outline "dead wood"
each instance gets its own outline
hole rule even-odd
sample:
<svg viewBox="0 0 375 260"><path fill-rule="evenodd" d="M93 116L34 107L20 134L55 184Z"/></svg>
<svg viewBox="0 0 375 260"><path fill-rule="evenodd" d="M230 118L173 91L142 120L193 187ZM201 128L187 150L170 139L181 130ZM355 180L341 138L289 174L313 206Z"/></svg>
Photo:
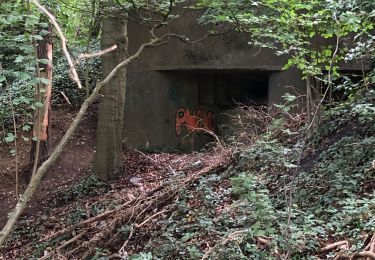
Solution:
<svg viewBox="0 0 375 260"><path fill-rule="evenodd" d="M361 252L353 254L351 258L349 259L361 259L366 258L368 259L375 260L375 253L368 251L364 251L362 252Z"/></svg>
<svg viewBox="0 0 375 260"><path fill-rule="evenodd" d="M320 249L320 252L325 252L330 251L337 248L345 247L345 249L348 249L349 248L349 244L348 241L344 240L345 241L341 241L330 244Z"/></svg>
<svg viewBox="0 0 375 260"><path fill-rule="evenodd" d="M58 252L69 245L77 241L83 237L87 232L87 228L80 233L71 239L67 241L63 244L58 247L53 251L47 254L41 258L39 259L42 260L48 259L56 252Z"/></svg>
<svg viewBox="0 0 375 260"><path fill-rule="evenodd" d="M43 239L43 241L48 241L68 234L74 231L77 233L84 228L90 231L85 235L86 241L69 252L69 256L76 257L80 259L86 259L92 256L95 252L95 248L104 248L113 247L118 241L121 236L119 236L118 228L125 225L130 225L134 228L139 228L147 223L151 220L174 209L167 207L174 203L175 199L183 189L191 185L203 176L227 166L232 162L232 156L226 152L221 152L216 159L210 162L210 164L197 172L187 177L180 177L172 181L165 182L155 188L139 198L127 202L115 209L106 212L66 228L48 237ZM125 248L129 241L127 242L121 242L120 246L122 252L126 252ZM129 236L127 240L132 239Z"/></svg>

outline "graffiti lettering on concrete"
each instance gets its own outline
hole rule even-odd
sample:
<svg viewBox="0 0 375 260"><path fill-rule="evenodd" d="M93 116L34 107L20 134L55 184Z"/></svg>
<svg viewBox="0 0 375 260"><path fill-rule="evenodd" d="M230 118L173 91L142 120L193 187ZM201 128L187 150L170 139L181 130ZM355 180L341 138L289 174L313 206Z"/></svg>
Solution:
<svg viewBox="0 0 375 260"><path fill-rule="evenodd" d="M207 130L214 132L214 113L210 111L206 111L202 109L195 109L191 110L186 108L182 108L177 110L176 115L176 133L179 137L182 133L183 126L189 134L195 131L198 132L203 132Z"/></svg>

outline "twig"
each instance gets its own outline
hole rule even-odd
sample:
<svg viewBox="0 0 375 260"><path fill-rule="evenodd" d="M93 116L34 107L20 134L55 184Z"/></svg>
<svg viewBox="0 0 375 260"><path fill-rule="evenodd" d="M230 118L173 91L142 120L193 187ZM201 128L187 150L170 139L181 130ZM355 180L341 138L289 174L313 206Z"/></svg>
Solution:
<svg viewBox="0 0 375 260"><path fill-rule="evenodd" d="M140 224L135 224L135 227L138 228L142 226L152 219L161 214L168 212L168 210L163 210L161 211L156 213L148 218Z"/></svg>
<svg viewBox="0 0 375 260"><path fill-rule="evenodd" d="M368 251L364 251L362 252L356 253L351 256L350 259L354 259L358 257L364 258L362 257L367 257L367 259L370 259L375 260L375 253Z"/></svg>
<svg viewBox="0 0 375 260"><path fill-rule="evenodd" d="M127 257L128 255L125 249L125 248L129 242L132 237L134 233L134 227L132 224L130 231L130 233L126 241L124 242L119 251L119 253L122 257L120 258L124 257Z"/></svg>
<svg viewBox="0 0 375 260"><path fill-rule="evenodd" d="M103 219L110 215L111 215L123 209L136 201L135 199L124 204L119 207L109 211L104 212L96 216L68 227L52 235L41 240L39 241L41 242L51 240L69 233L80 227L84 227L92 223Z"/></svg>
<svg viewBox="0 0 375 260"><path fill-rule="evenodd" d="M12 116L13 125L14 137L15 160L15 182L16 180L15 187L15 194L17 202L19 199L19 195L18 197L19 191L19 181L18 162L18 153L17 134L17 127L16 123L15 114L12 96L12 91L10 86L7 80L5 80L5 84L7 89L8 89L9 98L9 102L11 110ZM3 75L4 73L1 64L0 65L0 70Z"/></svg>
<svg viewBox="0 0 375 260"><path fill-rule="evenodd" d="M375 253L374 251L375 249L375 231L369 243L365 248L365 250L367 250L371 251ZM374 160L373 163L375 162Z"/></svg>
<svg viewBox="0 0 375 260"><path fill-rule="evenodd" d="M201 259L202 260L203 260L207 259L212 252L218 247L224 245L230 241L235 240L238 236L242 235L247 232L249 231L247 230L242 230L240 231L236 231L227 236L225 239L223 239L217 244L213 247L210 247L209 249Z"/></svg>
<svg viewBox="0 0 375 260"><path fill-rule="evenodd" d="M149 156L148 156L142 152L136 149L134 150L139 153L146 158L157 164L164 166L167 166L171 172L175 175L176 175L176 173L174 169L172 168L170 164L163 163L159 162L158 161L154 159Z"/></svg>
<svg viewBox="0 0 375 260"><path fill-rule="evenodd" d="M60 90L60 93L68 104L71 105L72 105L70 101L69 100L69 99L62 90L61 92Z"/></svg>
<svg viewBox="0 0 375 260"><path fill-rule="evenodd" d="M59 251L67 246L72 243L78 240L84 236L87 232L88 230L86 229L71 239L67 241L63 244L58 247L54 250L41 258L40 259L40 260L44 260L50 258L53 254L56 250L56 252Z"/></svg>
<svg viewBox="0 0 375 260"><path fill-rule="evenodd" d="M110 52L115 51L113 50L117 49L117 45L114 45L106 49L102 50L98 52L92 53L84 53L79 55L77 61L76 60L75 65L79 63L81 60L86 59L90 59L96 57L101 56Z"/></svg>

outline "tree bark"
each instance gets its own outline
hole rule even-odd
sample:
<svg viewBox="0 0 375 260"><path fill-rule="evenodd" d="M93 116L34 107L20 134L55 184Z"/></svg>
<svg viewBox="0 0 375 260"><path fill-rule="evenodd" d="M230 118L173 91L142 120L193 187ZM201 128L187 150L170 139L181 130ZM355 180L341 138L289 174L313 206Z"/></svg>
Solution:
<svg viewBox="0 0 375 260"><path fill-rule="evenodd" d="M48 84L39 83L36 87L35 100L44 105L41 107L37 107L35 111L33 130L33 137L37 137L37 140L32 140L30 155L30 165L34 164L36 159L36 167L40 165L48 158L49 152L49 128L50 120L51 102L52 80L52 62L53 54L52 31L51 24L48 24L48 30L49 34L45 35L42 40L38 41L36 49L37 53L36 55L38 59L44 59L49 60L47 64L43 63L39 63L37 68L41 71L37 72L37 76L48 80ZM29 173L26 177L26 181L29 182L32 174L36 168L32 166Z"/></svg>
<svg viewBox="0 0 375 260"><path fill-rule="evenodd" d="M102 95L99 107L99 115L97 129L97 137L96 154L94 166L94 171L98 178L106 181L114 178L122 172L122 151L123 125L126 85L126 67L123 67L116 76L107 84L103 88L101 92ZM103 77L107 76L117 64L126 59L127 47L127 20L123 17L121 18L118 17L106 19L103 25L102 50L117 43L118 48L113 52L107 54L102 57ZM123 32L119 35L111 35L111 32Z"/></svg>

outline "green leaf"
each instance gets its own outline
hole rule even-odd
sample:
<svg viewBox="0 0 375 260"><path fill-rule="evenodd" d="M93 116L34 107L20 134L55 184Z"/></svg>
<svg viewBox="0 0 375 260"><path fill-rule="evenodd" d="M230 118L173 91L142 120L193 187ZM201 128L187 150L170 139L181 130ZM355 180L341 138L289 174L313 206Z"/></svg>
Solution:
<svg viewBox="0 0 375 260"><path fill-rule="evenodd" d="M15 137L13 133L8 133L6 137L5 136L5 141L9 143L14 141L15 139Z"/></svg>
<svg viewBox="0 0 375 260"><path fill-rule="evenodd" d="M38 33L42 36L49 35L49 31L45 30L46 29L43 29Z"/></svg>
<svg viewBox="0 0 375 260"><path fill-rule="evenodd" d="M19 78L22 80L27 80L31 79L31 78L30 74L24 72L20 72L19 74Z"/></svg>
<svg viewBox="0 0 375 260"><path fill-rule="evenodd" d="M17 56L14 62L19 63L23 62L23 61L25 57L20 55L18 56Z"/></svg>
<svg viewBox="0 0 375 260"><path fill-rule="evenodd" d="M43 103L39 102L35 102L34 105L35 107L40 108L44 106Z"/></svg>
<svg viewBox="0 0 375 260"><path fill-rule="evenodd" d="M39 35L34 35L33 37L37 40L43 40L43 37Z"/></svg>
<svg viewBox="0 0 375 260"><path fill-rule="evenodd" d="M44 64L48 64L49 62L49 60L47 59L38 59L39 63Z"/></svg>
<svg viewBox="0 0 375 260"><path fill-rule="evenodd" d="M27 132L28 131L32 128L31 127L30 125L24 125L22 128L22 130Z"/></svg>
<svg viewBox="0 0 375 260"><path fill-rule="evenodd" d="M48 23L42 23L44 22L40 23L39 22L39 26L44 28L48 28Z"/></svg>
<svg viewBox="0 0 375 260"><path fill-rule="evenodd" d="M41 83L48 85L49 84L49 80L45 78L40 78Z"/></svg>
<svg viewBox="0 0 375 260"><path fill-rule="evenodd" d="M6 77L2 75L0 75L0 82L2 82L6 80Z"/></svg>

